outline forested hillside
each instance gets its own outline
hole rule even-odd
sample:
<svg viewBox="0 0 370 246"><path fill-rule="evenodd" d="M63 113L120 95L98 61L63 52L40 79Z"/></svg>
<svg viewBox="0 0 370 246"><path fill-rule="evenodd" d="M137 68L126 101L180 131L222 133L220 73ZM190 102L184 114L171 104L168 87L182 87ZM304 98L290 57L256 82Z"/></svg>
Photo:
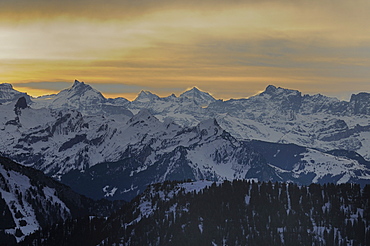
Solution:
<svg viewBox="0 0 370 246"><path fill-rule="evenodd" d="M245 181L226 181L222 184L210 183L199 189L199 183L190 183L168 182L151 186L142 194L127 204L119 211L107 219L91 218L69 221L42 231L26 239L25 244L42 245L79 245L84 237L90 245L114 245L370 245L370 185L361 190L360 185L348 184L335 185L331 184L325 185L313 184L309 186L299 186L295 184L275 183L260 183Z"/></svg>
<svg viewBox="0 0 370 246"><path fill-rule="evenodd" d="M23 166L14 162L9 159L0 156L0 245L11 245L23 240L25 236L30 234L42 228L46 228L58 222L70 219L78 218L89 215L104 216L108 216L114 211L122 206L122 201L93 200L76 193L70 188L47 176L42 172L29 167Z"/></svg>

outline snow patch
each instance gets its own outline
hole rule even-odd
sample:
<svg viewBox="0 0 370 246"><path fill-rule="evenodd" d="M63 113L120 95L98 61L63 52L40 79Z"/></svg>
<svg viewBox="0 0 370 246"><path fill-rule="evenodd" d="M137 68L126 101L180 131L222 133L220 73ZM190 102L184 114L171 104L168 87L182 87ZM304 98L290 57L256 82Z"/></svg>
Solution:
<svg viewBox="0 0 370 246"><path fill-rule="evenodd" d="M105 185L107 186L103 187L104 197L113 197L114 195L118 189L117 187L110 188L110 186L109 185Z"/></svg>

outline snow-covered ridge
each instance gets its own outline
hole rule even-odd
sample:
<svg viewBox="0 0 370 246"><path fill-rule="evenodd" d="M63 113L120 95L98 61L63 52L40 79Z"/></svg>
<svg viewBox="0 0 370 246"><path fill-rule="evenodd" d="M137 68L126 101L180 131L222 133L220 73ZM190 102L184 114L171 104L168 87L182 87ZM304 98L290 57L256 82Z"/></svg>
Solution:
<svg viewBox="0 0 370 246"><path fill-rule="evenodd" d="M64 220L71 217L71 212L64 202L57 197L55 189L47 186L40 188L26 175L11 169L7 166L4 166L3 159L0 162L0 191L1 197L7 206L11 216L7 218L9 227L5 229L5 233L15 235L17 242L23 240L25 236L30 234L41 228L41 225L45 226L45 221L40 221L40 214L47 216L47 210L59 208L55 211L53 216L58 216L58 220ZM35 201L41 202L39 204L34 202ZM2 211L2 213L6 213L8 211ZM13 224L10 218L13 218Z"/></svg>

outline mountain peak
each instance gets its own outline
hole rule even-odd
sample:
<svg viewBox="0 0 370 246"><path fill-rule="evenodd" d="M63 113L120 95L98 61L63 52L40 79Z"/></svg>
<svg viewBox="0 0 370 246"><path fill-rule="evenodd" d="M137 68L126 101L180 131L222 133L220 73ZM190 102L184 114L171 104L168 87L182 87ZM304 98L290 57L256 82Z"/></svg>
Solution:
<svg viewBox="0 0 370 246"><path fill-rule="evenodd" d="M277 88L276 86L272 85L268 85L265 90L266 93L270 94L276 92Z"/></svg>
<svg viewBox="0 0 370 246"><path fill-rule="evenodd" d="M83 91L90 90L94 90L90 85L86 84L83 82L81 82L77 80L75 80L71 88L69 89L76 90L85 90Z"/></svg>
<svg viewBox="0 0 370 246"><path fill-rule="evenodd" d="M98 112L101 108L102 103L106 102L106 98L98 91L89 85L79 81L75 80L72 86L68 88L61 91L53 97L52 104L48 107L55 108L63 108L68 107L73 108L85 113L91 113Z"/></svg>
<svg viewBox="0 0 370 246"><path fill-rule="evenodd" d="M78 94L83 94L87 92L88 91L93 91L101 95L101 93L93 88L88 84L86 84L77 80L75 80L72 86L68 89L65 89L68 91L72 92L72 91Z"/></svg>
<svg viewBox="0 0 370 246"><path fill-rule="evenodd" d="M208 94L209 96L209 93L205 92L203 92L200 90L195 86L190 89L181 94L180 97L185 96L189 96L187 97L201 94Z"/></svg>
<svg viewBox="0 0 370 246"><path fill-rule="evenodd" d="M7 83L4 83L0 84L0 88L1 92L3 90L12 90L13 88L13 86L11 84Z"/></svg>
<svg viewBox="0 0 370 246"><path fill-rule="evenodd" d="M75 80L72 86L72 88L75 87L86 85L83 81L80 82L79 80Z"/></svg>
<svg viewBox="0 0 370 246"><path fill-rule="evenodd" d="M200 92L202 92L195 86L191 89L187 91Z"/></svg>
<svg viewBox="0 0 370 246"><path fill-rule="evenodd" d="M159 97L151 92L146 90L141 90L137 97L134 101L146 102L150 101L154 99L158 99Z"/></svg>
<svg viewBox="0 0 370 246"><path fill-rule="evenodd" d="M351 95L350 104L352 108L354 114L362 114L369 115L370 113L370 93L361 92L361 93Z"/></svg>
<svg viewBox="0 0 370 246"><path fill-rule="evenodd" d="M16 100L21 97L24 96L29 103L30 99L29 95L27 95L27 93L20 92L14 89L12 85L8 83L3 83L1 84L0 85L0 104L3 103Z"/></svg>
<svg viewBox="0 0 370 246"><path fill-rule="evenodd" d="M292 95L301 97L301 92L297 90L288 89L280 87L277 87L273 85L268 85L265 90L265 91L260 94L261 95L267 95L265 94L272 96Z"/></svg>
<svg viewBox="0 0 370 246"><path fill-rule="evenodd" d="M156 95L151 92L147 90L141 90L139 94L139 96L147 96Z"/></svg>
<svg viewBox="0 0 370 246"><path fill-rule="evenodd" d="M192 89L186 91L180 95L180 98L188 99L192 100L197 104L201 106L207 105L216 100L213 96L206 92L204 92L198 89L198 88L194 86Z"/></svg>

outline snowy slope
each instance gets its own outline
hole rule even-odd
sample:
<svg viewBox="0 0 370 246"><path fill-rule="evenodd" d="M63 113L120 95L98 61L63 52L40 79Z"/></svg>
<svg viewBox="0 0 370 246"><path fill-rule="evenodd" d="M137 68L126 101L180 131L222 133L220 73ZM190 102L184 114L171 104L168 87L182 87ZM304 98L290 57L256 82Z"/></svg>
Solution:
<svg viewBox="0 0 370 246"><path fill-rule="evenodd" d="M10 161L10 160L0 157L0 191L1 197L0 202L5 210L3 210L0 216L1 220L7 225L3 229L6 234L15 235L17 242L21 241L25 236L30 234L43 227L72 217L72 213L64 201L63 202L59 196L61 193L55 189L60 189L55 181L46 178L40 179L43 174L39 172L28 169ZM69 198L64 197L63 200L68 200Z"/></svg>
<svg viewBox="0 0 370 246"><path fill-rule="evenodd" d="M90 214L93 215L100 215L96 209L100 209L100 213L107 213L112 207L109 202L101 203L94 203L92 200L75 193L69 188L44 175L42 172L26 167L20 165L0 156L0 206L1 210L0 217L0 236L1 240L5 240L5 235L11 235L15 237L16 242L20 242L26 236L41 228L49 226L60 221ZM3 241L1 243L7 243Z"/></svg>
<svg viewBox="0 0 370 246"><path fill-rule="evenodd" d="M241 141L234 138L220 127L215 120L207 120L191 128L181 128L174 124L172 130L165 133L144 134L138 143L130 143L118 161L101 163L86 169L82 172L73 171L62 176L62 181L79 192L95 199L106 197L110 199L121 199L130 200L145 189L146 185L169 180L208 180L215 181L239 179L251 179L263 181L282 181L303 184L332 182L337 183L350 182L364 185L370 183L370 164L358 156L356 157L335 155L304 147L258 141ZM160 122L146 112L139 113L144 117L136 118L130 123L140 129L150 121ZM160 129L160 124L155 128Z"/></svg>

